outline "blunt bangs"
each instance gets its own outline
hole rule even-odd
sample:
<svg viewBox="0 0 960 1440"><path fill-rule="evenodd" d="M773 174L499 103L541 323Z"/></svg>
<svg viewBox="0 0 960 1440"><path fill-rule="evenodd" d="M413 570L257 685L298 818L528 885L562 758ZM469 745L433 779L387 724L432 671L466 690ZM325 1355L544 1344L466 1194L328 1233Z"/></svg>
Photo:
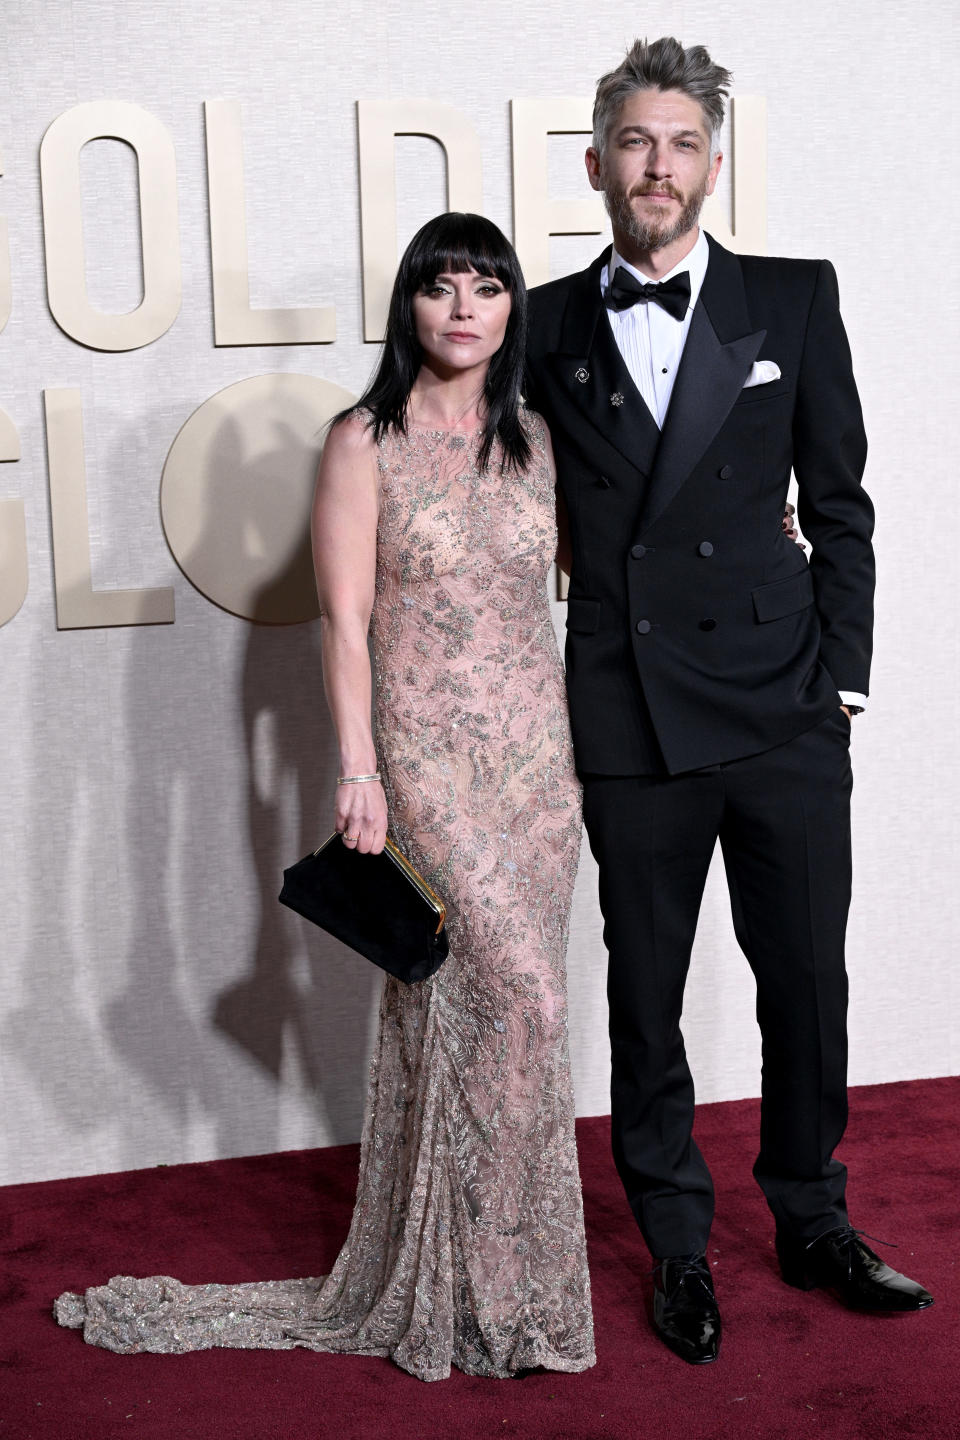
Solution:
<svg viewBox="0 0 960 1440"><path fill-rule="evenodd" d="M475 272L496 279L513 293L518 287L513 253L499 230L483 217L451 213L430 224L413 239L409 256L410 266L405 279L412 292L433 281L438 274Z"/></svg>

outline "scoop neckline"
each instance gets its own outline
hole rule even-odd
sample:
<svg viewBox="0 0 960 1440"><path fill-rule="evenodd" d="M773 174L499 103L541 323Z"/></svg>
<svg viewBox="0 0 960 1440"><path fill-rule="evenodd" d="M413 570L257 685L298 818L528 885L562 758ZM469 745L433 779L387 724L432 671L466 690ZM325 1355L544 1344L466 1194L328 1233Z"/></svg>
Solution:
<svg viewBox="0 0 960 1440"><path fill-rule="evenodd" d="M408 419L405 427L416 429L434 434L453 435L459 435L466 439L471 439L483 432L484 427L480 425L469 431L456 428L426 425L421 422L416 422Z"/></svg>

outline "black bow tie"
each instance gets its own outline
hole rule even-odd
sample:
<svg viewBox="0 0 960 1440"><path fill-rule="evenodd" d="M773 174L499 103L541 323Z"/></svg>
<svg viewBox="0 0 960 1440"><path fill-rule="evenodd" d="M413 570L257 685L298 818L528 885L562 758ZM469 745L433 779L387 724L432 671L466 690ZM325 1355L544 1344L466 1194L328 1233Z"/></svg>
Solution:
<svg viewBox="0 0 960 1440"><path fill-rule="evenodd" d="M678 321L683 321L689 307L691 285L689 273L684 272L663 283L643 283L624 267L618 266L604 296L605 304L614 310L622 311L638 303L646 303L652 300Z"/></svg>

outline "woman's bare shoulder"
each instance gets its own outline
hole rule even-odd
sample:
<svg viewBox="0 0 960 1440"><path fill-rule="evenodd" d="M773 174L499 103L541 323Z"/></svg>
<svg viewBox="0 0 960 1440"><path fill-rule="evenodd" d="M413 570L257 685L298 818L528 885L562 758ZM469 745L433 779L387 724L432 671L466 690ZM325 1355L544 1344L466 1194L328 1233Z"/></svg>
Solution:
<svg viewBox="0 0 960 1440"><path fill-rule="evenodd" d="M329 430L324 443L317 476L316 502L358 496L378 490L378 451L372 419L366 412L352 411L333 423Z"/></svg>
<svg viewBox="0 0 960 1440"><path fill-rule="evenodd" d="M328 433L324 447L324 453L332 458L352 459L371 458L377 450L373 415L365 409L356 409L349 412L333 423Z"/></svg>

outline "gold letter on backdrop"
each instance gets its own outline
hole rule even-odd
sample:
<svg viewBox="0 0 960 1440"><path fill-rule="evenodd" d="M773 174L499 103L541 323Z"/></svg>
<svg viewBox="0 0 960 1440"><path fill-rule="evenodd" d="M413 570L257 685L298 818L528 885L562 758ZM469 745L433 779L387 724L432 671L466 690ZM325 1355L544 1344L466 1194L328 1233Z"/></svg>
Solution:
<svg viewBox="0 0 960 1440"><path fill-rule="evenodd" d="M190 416L174 440L165 463L161 487L161 512L167 543L185 575L202 594L227 611L246 619L276 624L294 624L316 618L318 610L310 547L310 509L326 422L356 399L349 392L320 378L294 373L266 374L237 382L210 397Z"/></svg>
<svg viewBox="0 0 960 1440"><path fill-rule="evenodd" d="M207 161L214 310L215 345L220 346L331 343L336 339L335 306L251 309L250 302L240 104L232 101L212 100L205 102Z"/></svg>
<svg viewBox="0 0 960 1440"><path fill-rule="evenodd" d="M740 96L731 99L730 154L724 158L732 170L731 191L732 224L721 213L721 204L716 193L707 199L703 211L703 226L718 242L740 253L766 254L767 245L767 115L766 98L762 96Z"/></svg>
<svg viewBox="0 0 960 1440"><path fill-rule="evenodd" d="M24 503L21 499L0 499L0 626L5 625L17 614L27 596L28 577ZM0 408L0 462L17 462L20 458L19 434L8 414Z"/></svg>
<svg viewBox="0 0 960 1440"><path fill-rule="evenodd" d="M80 389L45 389L44 394L58 629L174 623L174 594L170 587L95 591L92 587L86 479L83 445L81 395Z"/></svg>
<svg viewBox="0 0 960 1440"><path fill-rule="evenodd" d="M11 307L11 276L7 221L4 216L0 216L0 333L4 328L9 318ZM3 173L3 165L2 152L0 152L0 177Z"/></svg>
<svg viewBox="0 0 960 1440"><path fill-rule="evenodd" d="M550 235L602 233L607 223L602 197L588 189L583 171L576 178L584 194L582 198L550 200L548 196L548 138L550 134L591 133L592 127L590 100L568 97L511 100L514 215L514 241L528 287L550 280L549 239Z"/></svg>
<svg viewBox="0 0 960 1440"><path fill-rule="evenodd" d="M418 135L436 140L445 149L447 164L447 209L480 213L482 209L482 164L479 140L469 121L456 108L440 102L401 99L384 101L357 101L358 113L364 340L378 342L383 339L391 290L397 266L396 188L394 144L397 135Z"/></svg>
<svg viewBox="0 0 960 1440"><path fill-rule="evenodd" d="M46 131L40 149L41 182L48 299L55 321L75 341L101 351L128 351L148 345L164 334L175 321L182 301L175 154L170 134L159 120L137 105L118 101L97 101L78 105L60 115ZM86 143L98 138L113 138L127 142L137 152L144 297L138 308L124 314L108 314L92 308L87 295L84 253L79 152Z"/></svg>

